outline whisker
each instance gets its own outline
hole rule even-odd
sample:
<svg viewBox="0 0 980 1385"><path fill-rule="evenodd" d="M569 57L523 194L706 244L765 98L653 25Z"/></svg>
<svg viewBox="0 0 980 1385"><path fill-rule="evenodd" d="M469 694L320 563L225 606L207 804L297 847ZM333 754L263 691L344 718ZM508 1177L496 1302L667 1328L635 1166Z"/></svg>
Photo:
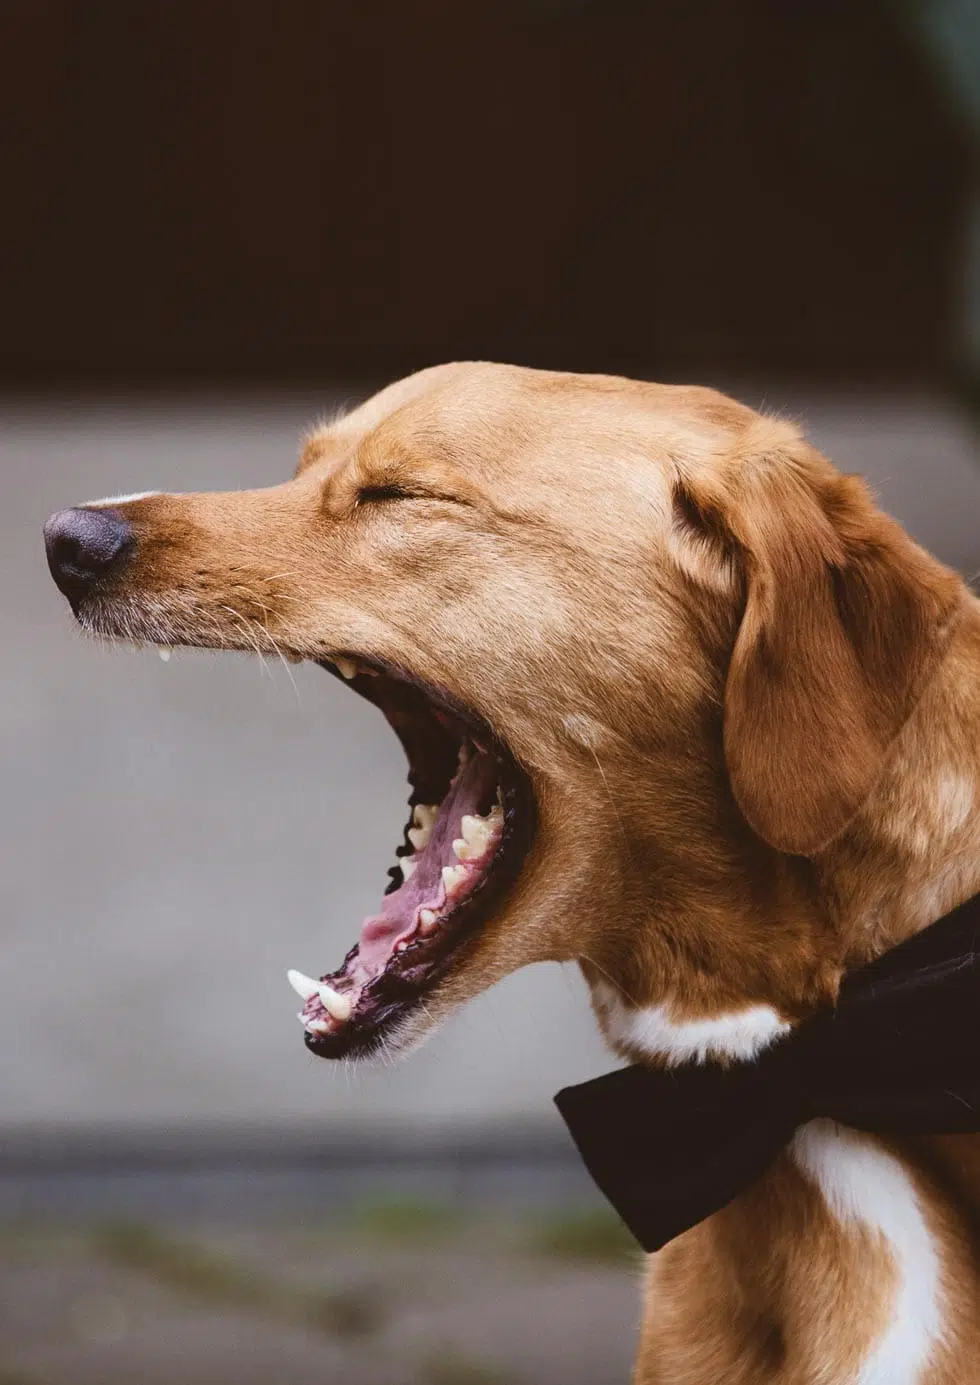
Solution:
<svg viewBox="0 0 980 1385"><path fill-rule="evenodd" d="M271 673L266 662L261 648L252 630L252 623L239 612L226 604L221 607L238 621L246 637L254 650L260 661L263 671L271 677Z"/></svg>

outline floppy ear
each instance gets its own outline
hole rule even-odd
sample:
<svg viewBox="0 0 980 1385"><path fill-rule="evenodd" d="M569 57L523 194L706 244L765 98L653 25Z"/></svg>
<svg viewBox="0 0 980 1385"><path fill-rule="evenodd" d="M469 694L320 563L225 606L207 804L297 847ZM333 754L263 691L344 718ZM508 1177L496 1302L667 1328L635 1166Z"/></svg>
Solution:
<svg viewBox="0 0 980 1385"><path fill-rule="evenodd" d="M804 855L816 853L842 831L872 790L890 748L947 648L964 589L960 579L917 546L900 526L875 508L862 481L839 473L816 451L796 441L768 456L745 460L729 479L727 493L716 483L701 493L685 484L685 505L698 513L715 539L722 532L739 557L745 580L745 607L730 663L724 705L724 754L734 795L747 821L762 838L782 851Z"/></svg>

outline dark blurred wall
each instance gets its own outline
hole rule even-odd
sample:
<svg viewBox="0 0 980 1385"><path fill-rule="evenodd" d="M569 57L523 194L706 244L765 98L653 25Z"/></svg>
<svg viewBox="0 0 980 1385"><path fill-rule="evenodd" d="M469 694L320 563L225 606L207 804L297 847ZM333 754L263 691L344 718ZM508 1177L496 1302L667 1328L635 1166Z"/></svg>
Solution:
<svg viewBox="0 0 980 1385"><path fill-rule="evenodd" d="M247 0L6 0L0 18L0 180L0 375L8 380L107 379L402 371L444 357L479 355L558 365L679 372L748 370L936 374L948 364L971 155L922 54L885 11L863 0L700 0L696 3L534 0L286 0L276 4Z"/></svg>

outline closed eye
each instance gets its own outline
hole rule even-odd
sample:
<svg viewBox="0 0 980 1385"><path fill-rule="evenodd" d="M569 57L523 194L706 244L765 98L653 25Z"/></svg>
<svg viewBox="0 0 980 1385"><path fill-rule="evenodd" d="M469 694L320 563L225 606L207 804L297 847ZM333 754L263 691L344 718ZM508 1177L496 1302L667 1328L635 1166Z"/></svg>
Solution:
<svg viewBox="0 0 980 1385"><path fill-rule="evenodd" d="M365 485L359 491L357 497L357 505L390 503L397 501L438 501L454 504L462 504L466 503L458 497L429 490L415 490L393 483L375 485Z"/></svg>
<svg viewBox="0 0 980 1385"><path fill-rule="evenodd" d="M420 498L419 493L413 493L397 485L391 484L371 486L364 487L358 492L357 504L379 503L405 499Z"/></svg>

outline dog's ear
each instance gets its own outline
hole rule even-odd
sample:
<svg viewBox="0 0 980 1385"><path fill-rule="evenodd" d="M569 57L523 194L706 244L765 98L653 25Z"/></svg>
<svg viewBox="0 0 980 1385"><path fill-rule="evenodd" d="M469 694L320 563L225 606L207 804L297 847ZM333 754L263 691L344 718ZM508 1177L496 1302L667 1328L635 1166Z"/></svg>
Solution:
<svg viewBox="0 0 980 1385"><path fill-rule="evenodd" d="M860 479L839 474L815 449L784 437L774 451L737 462L726 477L683 483L676 496L687 525L699 525L705 540L724 550L742 573L745 604L727 675L724 712L724 752L734 796L747 821L761 837L780 850L805 856L817 852L841 832L872 790L888 752L948 645L965 589L959 578L918 547L900 526L876 509Z"/></svg>

